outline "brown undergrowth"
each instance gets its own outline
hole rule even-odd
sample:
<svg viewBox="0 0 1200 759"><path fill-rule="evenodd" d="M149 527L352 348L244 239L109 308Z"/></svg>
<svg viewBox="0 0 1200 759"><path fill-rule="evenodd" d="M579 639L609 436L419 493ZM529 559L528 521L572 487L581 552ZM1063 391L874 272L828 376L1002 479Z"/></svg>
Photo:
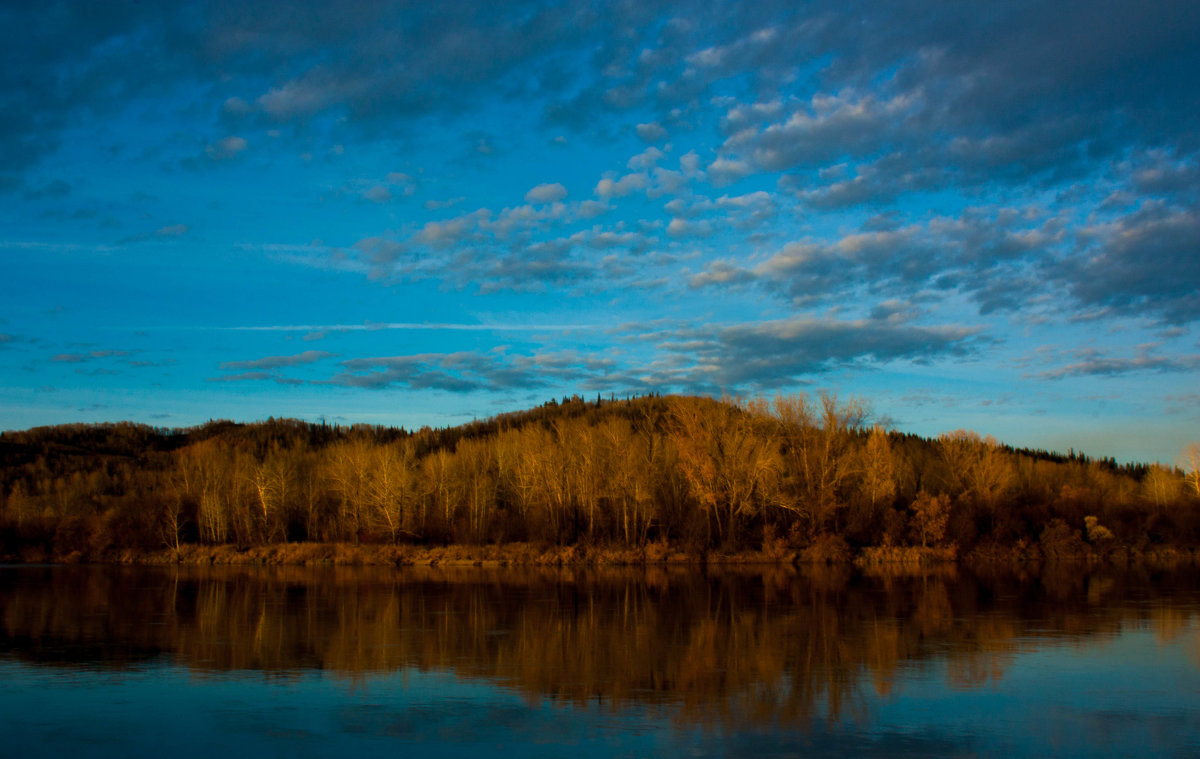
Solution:
<svg viewBox="0 0 1200 759"><path fill-rule="evenodd" d="M1176 566L1200 564L1200 551L1158 547L1141 551L1124 549L1097 551L1087 546L1074 553L1049 553L1032 544L1009 546L987 543L961 555L954 546L925 547L888 545L853 548L835 536L798 549L780 550L778 545L765 546L763 550L728 551L688 549L657 541L637 548L545 544L517 542L499 544L427 546L400 544L294 542L252 546L184 544L177 550L110 549L105 551L56 553L28 546L16 554L0 556L0 562L78 564L302 566L369 566L392 567L415 566L543 566L552 567L688 565L753 566L853 566L862 571L902 572L962 564L972 567L1038 567L1058 564Z"/></svg>

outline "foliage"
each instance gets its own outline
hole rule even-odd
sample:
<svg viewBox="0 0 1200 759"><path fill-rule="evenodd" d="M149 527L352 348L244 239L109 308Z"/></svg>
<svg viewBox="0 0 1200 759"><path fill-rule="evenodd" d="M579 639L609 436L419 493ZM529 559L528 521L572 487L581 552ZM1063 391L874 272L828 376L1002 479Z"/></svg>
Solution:
<svg viewBox="0 0 1200 759"><path fill-rule="evenodd" d="M1195 547L1200 538L1200 500L1194 463L1188 471L1012 449L967 430L929 440L872 426L866 404L823 395L780 396L769 402L657 396L588 401L577 396L453 428L412 431L360 425L346 427L273 419L252 425L218 421L190 429L163 429L131 424L69 425L0 433L0 557L103 557L122 550L182 549L190 545L266 546L313 541L386 545L533 542L552 546L605 547L647 555L680 546L696 553L760 549L771 557L806 556L816 561L839 560L870 546L975 549L982 546L1039 546L1046 557Z"/></svg>

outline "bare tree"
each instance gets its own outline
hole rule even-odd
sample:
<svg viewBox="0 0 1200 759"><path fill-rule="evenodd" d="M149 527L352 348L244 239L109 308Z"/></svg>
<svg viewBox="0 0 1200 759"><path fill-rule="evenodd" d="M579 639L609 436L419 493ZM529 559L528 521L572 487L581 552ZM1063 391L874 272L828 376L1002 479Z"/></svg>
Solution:
<svg viewBox="0 0 1200 759"><path fill-rule="evenodd" d="M1186 480L1196 495L1200 497L1200 440L1189 444L1185 447L1181 455L1183 468L1186 472Z"/></svg>
<svg viewBox="0 0 1200 759"><path fill-rule="evenodd" d="M990 436L982 437L976 432L968 430L958 430L938 436L942 457L947 469L951 487L960 496L988 508L993 508L1011 485L1014 479L1013 468L1008 458L995 439Z"/></svg>
<svg viewBox="0 0 1200 759"><path fill-rule="evenodd" d="M822 392L815 404L804 394L777 397L771 406L778 423L785 460L792 477L792 500L780 503L807 519L811 530L817 532L837 529L838 514L847 504L846 491L859 462L854 447L855 436L870 416L866 406L856 399L841 405L836 395Z"/></svg>
<svg viewBox="0 0 1200 759"><path fill-rule="evenodd" d="M1178 498L1183 483L1177 473L1156 463L1150 467L1142 483L1143 496L1161 510Z"/></svg>
<svg viewBox="0 0 1200 759"><path fill-rule="evenodd" d="M741 407L726 403L700 403L692 399L678 399L672 406L672 416L676 425L675 444L679 453L679 466L694 496L704 509L711 513L722 541L736 542L739 520L762 509L768 501L780 468L775 441L761 418Z"/></svg>
<svg viewBox="0 0 1200 759"><path fill-rule="evenodd" d="M889 441L887 432L881 426L876 426L872 431L860 456L860 489L870 504L873 511L878 506L891 507L897 490L896 479L897 462Z"/></svg>

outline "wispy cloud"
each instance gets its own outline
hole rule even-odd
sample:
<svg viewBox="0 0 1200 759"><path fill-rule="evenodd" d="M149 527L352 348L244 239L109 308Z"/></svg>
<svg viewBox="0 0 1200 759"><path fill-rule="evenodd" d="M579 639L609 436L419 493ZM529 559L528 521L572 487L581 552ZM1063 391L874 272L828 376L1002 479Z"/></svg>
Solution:
<svg viewBox="0 0 1200 759"><path fill-rule="evenodd" d="M54 355L50 360L55 363L81 363L101 359L117 357L128 357L132 352L121 350L96 350L84 353L62 353Z"/></svg>
<svg viewBox="0 0 1200 759"><path fill-rule="evenodd" d="M534 332L589 331L603 329L603 325L560 323L501 323L387 322L361 324L259 325L210 328L219 330L257 332L298 332L315 333L376 331L385 330L420 331L511 332Z"/></svg>
<svg viewBox="0 0 1200 759"><path fill-rule="evenodd" d="M266 370L297 366L314 363L337 355L324 351L305 351L299 354L280 356L271 356L250 360L223 362L219 368L228 370L245 369L261 369Z"/></svg>
<svg viewBox="0 0 1200 759"><path fill-rule="evenodd" d="M1165 356L1152 354L1148 351L1143 351L1132 357L1118 357L1106 356L1094 353L1083 360L1078 361L1038 373L1034 376L1042 379L1059 380L1069 377L1090 376L1110 377L1135 373L1189 372L1200 368L1200 355Z"/></svg>

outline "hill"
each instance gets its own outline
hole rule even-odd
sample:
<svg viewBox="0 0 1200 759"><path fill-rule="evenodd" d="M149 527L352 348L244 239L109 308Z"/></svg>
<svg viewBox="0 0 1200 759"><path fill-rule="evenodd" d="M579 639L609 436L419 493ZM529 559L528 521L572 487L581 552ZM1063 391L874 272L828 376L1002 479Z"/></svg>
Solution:
<svg viewBox="0 0 1200 759"><path fill-rule="evenodd" d="M863 402L802 395L747 402L673 396L589 401L576 397L456 427L414 430L356 425L349 427L279 419L250 424L216 421L190 429L167 429L127 423L46 427L0 434L0 557L96 559L198 545L246 548L306 542L417 546L535 544L541 546L620 549L644 558L647 546L667 546L697 557L712 551L761 550L764 557L873 560L970 554L1032 559L1106 556L1114 559L1163 550L1192 551L1200 544L1200 495L1180 470L1011 448L967 430L928 439L873 427Z"/></svg>

